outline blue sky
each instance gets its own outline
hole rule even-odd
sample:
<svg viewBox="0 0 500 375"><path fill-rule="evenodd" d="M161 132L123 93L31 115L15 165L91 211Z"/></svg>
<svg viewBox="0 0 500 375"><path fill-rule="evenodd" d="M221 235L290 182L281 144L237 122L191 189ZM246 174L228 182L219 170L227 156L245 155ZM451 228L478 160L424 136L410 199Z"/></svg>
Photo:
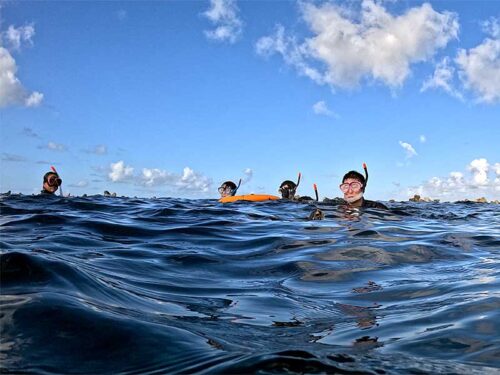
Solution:
<svg viewBox="0 0 500 375"><path fill-rule="evenodd" d="M43 174L54 164L64 180L64 192L78 195L113 191L120 195L141 196L216 197L217 188L222 181L243 179L241 193L260 192L275 194L281 181L303 175L299 194L313 195L312 184L317 182L321 196L341 196L338 185L343 174L367 162L371 178L365 197L375 199L405 199L415 193L445 200L485 196L489 199L500 199L500 1L491 1L275 2L238 2L221 0L193 2L2 2L0 10L0 86L1 158L0 191L39 192Z"/></svg>

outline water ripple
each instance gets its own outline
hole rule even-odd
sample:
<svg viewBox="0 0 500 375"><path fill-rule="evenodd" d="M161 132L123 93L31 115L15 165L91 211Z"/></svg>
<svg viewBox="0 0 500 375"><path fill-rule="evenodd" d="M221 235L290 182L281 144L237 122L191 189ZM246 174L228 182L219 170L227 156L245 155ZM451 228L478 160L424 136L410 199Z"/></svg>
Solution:
<svg viewBox="0 0 500 375"><path fill-rule="evenodd" d="M354 211L323 204L301 204L281 202L220 204L213 200L112 198L102 197L72 198L21 196L0 196L0 259L1 271L0 358L3 373L143 373L329 373L358 374L443 373L494 374L500 367L500 286L499 282L500 214L498 206L489 204L393 204L390 212L374 210ZM317 206L324 212L324 220L308 220Z"/></svg>

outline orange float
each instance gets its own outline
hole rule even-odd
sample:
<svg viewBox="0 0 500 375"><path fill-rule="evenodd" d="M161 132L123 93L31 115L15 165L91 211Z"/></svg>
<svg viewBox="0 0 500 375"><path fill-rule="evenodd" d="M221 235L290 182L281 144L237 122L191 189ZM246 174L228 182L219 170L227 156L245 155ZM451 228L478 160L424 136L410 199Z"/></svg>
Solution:
<svg viewBox="0 0 500 375"><path fill-rule="evenodd" d="M277 200L280 198L279 197L271 195L259 194L250 194L248 195L229 196L218 199L220 203L229 203L239 201L250 201L259 202L273 200Z"/></svg>

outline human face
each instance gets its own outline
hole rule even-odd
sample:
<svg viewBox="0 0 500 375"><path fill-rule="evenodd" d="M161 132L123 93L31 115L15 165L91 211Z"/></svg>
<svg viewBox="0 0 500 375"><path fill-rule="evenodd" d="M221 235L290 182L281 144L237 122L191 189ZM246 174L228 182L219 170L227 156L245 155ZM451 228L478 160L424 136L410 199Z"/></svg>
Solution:
<svg viewBox="0 0 500 375"><path fill-rule="evenodd" d="M44 190L53 193L57 191L59 186L62 184L62 181L57 174L49 174L43 184L43 186Z"/></svg>
<svg viewBox="0 0 500 375"><path fill-rule="evenodd" d="M51 193L55 193L58 189L58 185L56 185L50 186L48 182L44 182L43 185L43 189L46 191Z"/></svg>
<svg viewBox="0 0 500 375"><path fill-rule="evenodd" d="M295 188L292 187L286 184L284 186L280 187L278 191L282 196L283 199L293 199L293 198L295 195Z"/></svg>
<svg viewBox="0 0 500 375"><path fill-rule="evenodd" d="M355 197L360 194L361 191L362 193L363 186L359 180L357 179L351 178L347 178L340 186L341 191L344 193L344 199L349 200Z"/></svg>
<svg viewBox="0 0 500 375"><path fill-rule="evenodd" d="M220 193L221 197L225 197L233 195L232 194L233 190L230 186L222 185L223 186L219 187L218 192Z"/></svg>

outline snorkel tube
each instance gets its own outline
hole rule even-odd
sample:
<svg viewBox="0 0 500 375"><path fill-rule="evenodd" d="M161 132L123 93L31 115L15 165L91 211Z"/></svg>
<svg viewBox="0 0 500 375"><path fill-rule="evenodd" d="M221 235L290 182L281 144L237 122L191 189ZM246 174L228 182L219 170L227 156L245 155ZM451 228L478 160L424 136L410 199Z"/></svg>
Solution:
<svg viewBox="0 0 500 375"><path fill-rule="evenodd" d="M317 185L314 182L313 187L315 194L316 200L318 203L319 199Z"/></svg>
<svg viewBox="0 0 500 375"><path fill-rule="evenodd" d="M365 189L368 181L369 174L368 176L368 171L366 163L363 163L363 167L365 175Z"/></svg>
<svg viewBox="0 0 500 375"><path fill-rule="evenodd" d="M297 192L298 187L300 183L301 178L301 174L299 171L298 178L295 189Z"/></svg>
<svg viewBox="0 0 500 375"><path fill-rule="evenodd" d="M51 169L58 177L59 175L57 171L54 166L51 166ZM61 185L59 185L60 196L62 197L63 196L62 187L62 182Z"/></svg>
<svg viewBox="0 0 500 375"><path fill-rule="evenodd" d="M236 188L232 193L231 196L235 196L235 195L241 184L242 180L240 177L239 182Z"/></svg>

